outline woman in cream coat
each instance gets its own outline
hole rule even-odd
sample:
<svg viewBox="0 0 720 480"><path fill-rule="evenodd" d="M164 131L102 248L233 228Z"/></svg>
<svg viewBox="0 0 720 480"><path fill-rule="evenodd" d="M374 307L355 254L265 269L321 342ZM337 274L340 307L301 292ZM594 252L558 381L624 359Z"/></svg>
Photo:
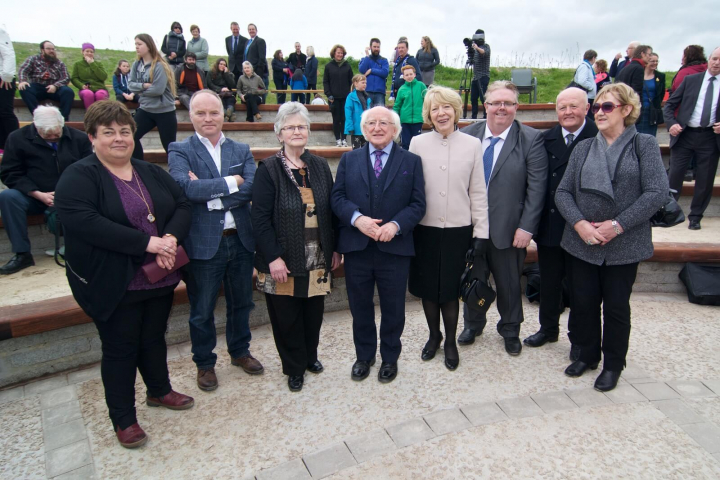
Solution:
<svg viewBox="0 0 720 480"><path fill-rule="evenodd" d="M409 292L421 298L429 329L429 339L422 351L421 359L431 361L443 338L439 328L441 312L446 336L444 345L445 365L449 370L455 370L459 363L456 336L459 312L458 294L461 276L465 265L465 252L476 242L479 248L489 236L487 201L480 139L458 131L457 127L462 105L461 97L453 90L443 87L432 87L427 92L423 106L423 120L433 125L433 131L413 138L409 150L422 158L427 206L425 215L414 231L415 255L410 266Z"/></svg>

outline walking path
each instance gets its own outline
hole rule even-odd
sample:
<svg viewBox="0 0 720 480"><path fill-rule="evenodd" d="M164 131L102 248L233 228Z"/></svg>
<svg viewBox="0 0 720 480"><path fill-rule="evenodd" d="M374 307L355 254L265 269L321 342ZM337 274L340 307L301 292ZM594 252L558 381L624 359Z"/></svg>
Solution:
<svg viewBox="0 0 720 480"><path fill-rule="evenodd" d="M376 366L365 382L352 382L349 377L354 355L349 311L327 313L320 340L320 357L326 371L316 376L308 374L303 392L289 393L268 325L253 330L252 352L267 367L264 376L251 377L231 365L227 356L220 354L217 370L221 388L208 394L197 390L189 343L169 348L169 365L174 389L195 396L196 407L184 413L148 407L138 400L138 419L151 438L145 447L131 451L118 446L108 420L98 366L49 378L0 392L0 478L237 478L241 479L310 478L356 479L379 478L720 478L720 357L716 341L720 333L720 310L688 304L684 296L665 294L635 294L632 299L633 325L628 365L616 390L605 395L591 389L598 369L576 380L563 375L570 344L563 334L559 342L536 349L525 347L519 358L506 355L501 339L490 326L473 346L460 348L461 364L455 373L444 369L441 349L435 359L426 363L418 358L428 334L419 302L409 302L398 378L388 386L375 381ZM537 306L526 303L522 337L536 331ZM137 382L137 399L144 398L144 386Z"/></svg>

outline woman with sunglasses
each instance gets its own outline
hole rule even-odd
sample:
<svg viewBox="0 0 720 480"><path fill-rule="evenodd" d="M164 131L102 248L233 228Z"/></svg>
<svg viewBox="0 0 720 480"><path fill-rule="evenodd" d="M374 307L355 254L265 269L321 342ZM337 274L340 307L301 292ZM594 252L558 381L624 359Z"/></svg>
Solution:
<svg viewBox="0 0 720 480"><path fill-rule="evenodd" d="M580 142L572 152L565 174L557 190L555 202L566 223L561 245L571 256L568 272L573 298L573 314L577 322L576 343L581 349L580 358L567 367L564 374L579 378L587 369L596 370L602 355L604 362L602 371L595 381L595 390L608 391L616 387L625 363L630 333L630 298L639 263L653 255L650 219L666 200L669 187L658 144L653 136L638 133L634 125L640 114L640 99L633 90L622 82L606 86L600 91L592 108L599 132L596 137Z"/></svg>

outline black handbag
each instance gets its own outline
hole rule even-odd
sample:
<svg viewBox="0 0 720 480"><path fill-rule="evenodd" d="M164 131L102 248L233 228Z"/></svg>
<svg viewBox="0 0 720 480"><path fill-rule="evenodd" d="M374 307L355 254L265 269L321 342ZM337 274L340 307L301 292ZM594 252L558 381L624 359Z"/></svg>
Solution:
<svg viewBox="0 0 720 480"><path fill-rule="evenodd" d="M460 280L459 297L469 308L480 313L486 314L490 306L496 297L496 292L484 281L473 276L473 255L474 249L471 248L466 254L466 266Z"/></svg>
<svg viewBox="0 0 720 480"><path fill-rule="evenodd" d="M589 90L585 87L574 81L575 76L577 73L577 71L581 65L576 68L576 70L573 79L565 88L578 88L588 93L592 90Z"/></svg>
<svg viewBox="0 0 720 480"><path fill-rule="evenodd" d="M701 305L720 305L720 265L716 264L700 263L686 263L682 269L678 276L687 289L688 302Z"/></svg>

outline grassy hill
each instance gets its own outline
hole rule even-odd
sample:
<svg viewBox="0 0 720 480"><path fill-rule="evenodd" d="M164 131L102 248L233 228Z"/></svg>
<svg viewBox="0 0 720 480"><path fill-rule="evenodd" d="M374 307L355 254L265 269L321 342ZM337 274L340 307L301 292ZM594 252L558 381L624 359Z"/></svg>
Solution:
<svg viewBox="0 0 720 480"><path fill-rule="evenodd" d="M573 77L574 69L564 69L553 68L549 69L533 69L533 74L538 80L538 95L537 102L542 103L550 103L554 101L558 93L569 84ZM100 49L96 51L95 59L103 64L109 76L106 83L111 86L112 82L110 76L114 71L120 59L124 59L132 62L135 58L135 52L105 49ZM441 65L436 68L435 83L455 89L459 88L463 73L462 69L447 67ZM74 63L82 59L82 54L80 48L61 47L56 46L58 56L67 66L70 73ZM27 57L38 53L39 49L37 44L14 42L18 67ZM511 68L507 67L500 68L492 67L491 72L491 80L510 80ZM326 57L318 57L319 62L318 84L321 89L324 66L331 60ZM358 60L349 56L348 60L351 64L354 72L358 72ZM211 66L219 56L209 55L209 62ZM276 103L275 95L268 95L268 103ZM528 95L521 95L521 103L528 103ZM667 78L671 79L675 72L666 72ZM271 88L275 88L271 78ZM472 72L468 72L471 79ZM111 94L111 99L115 96Z"/></svg>

